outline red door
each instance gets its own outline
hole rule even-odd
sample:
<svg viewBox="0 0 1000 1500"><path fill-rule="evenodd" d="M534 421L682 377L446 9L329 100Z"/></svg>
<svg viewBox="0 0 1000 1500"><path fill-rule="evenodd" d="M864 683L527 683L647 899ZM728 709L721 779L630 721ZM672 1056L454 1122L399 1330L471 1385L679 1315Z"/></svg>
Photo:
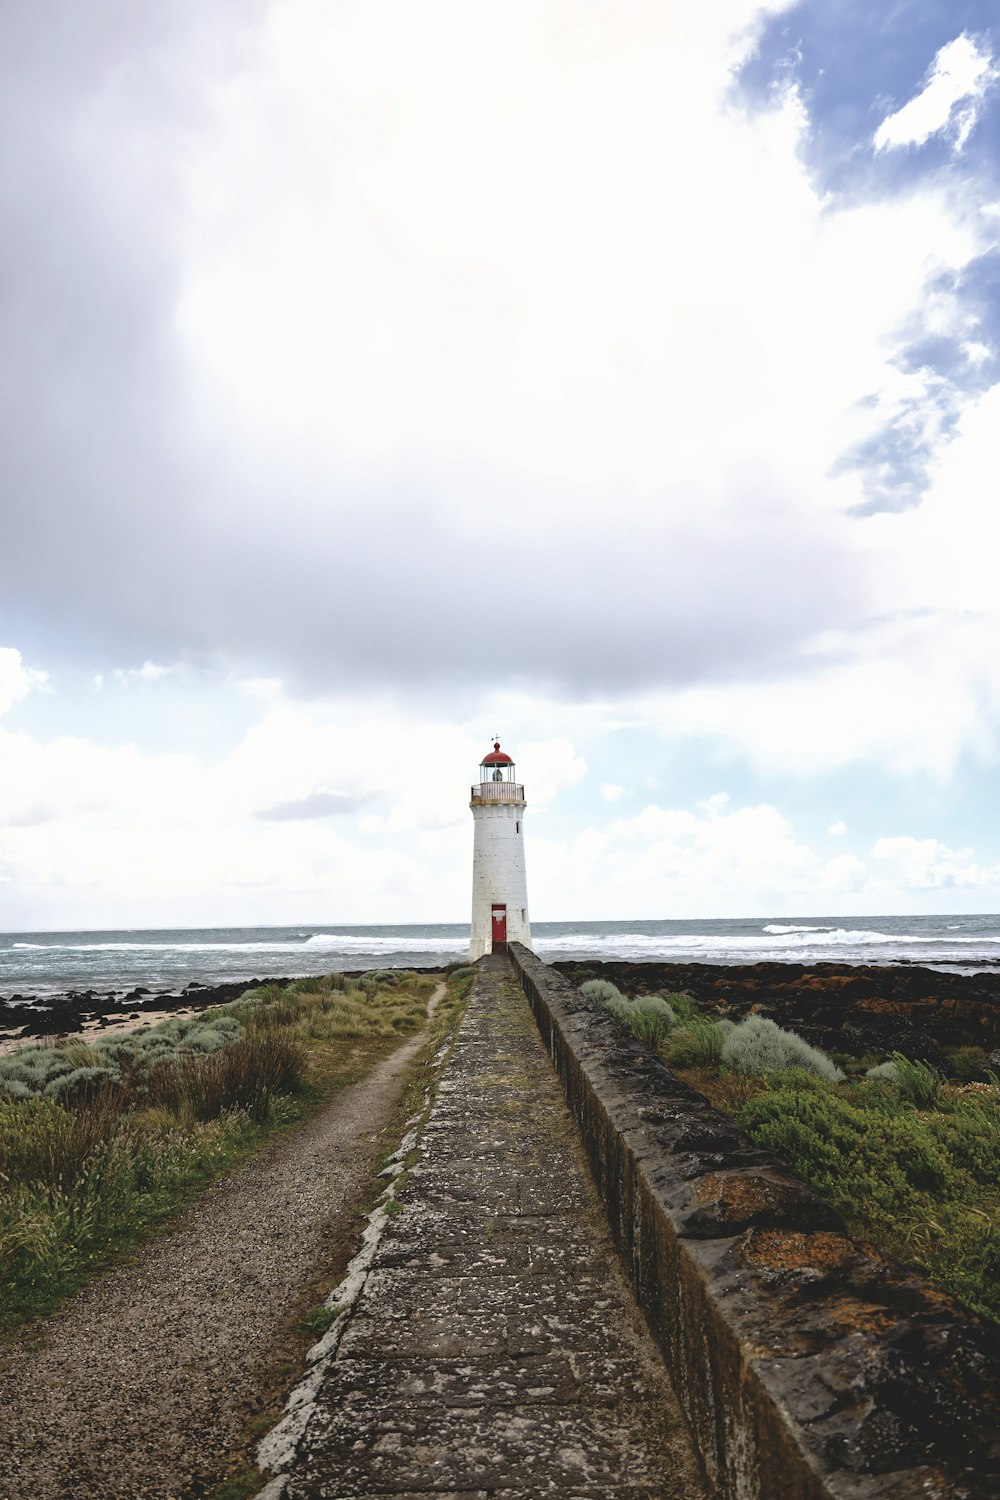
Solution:
<svg viewBox="0 0 1000 1500"><path fill-rule="evenodd" d="M506 921L506 904L492 904L492 945L493 951L505 951L507 944Z"/></svg>

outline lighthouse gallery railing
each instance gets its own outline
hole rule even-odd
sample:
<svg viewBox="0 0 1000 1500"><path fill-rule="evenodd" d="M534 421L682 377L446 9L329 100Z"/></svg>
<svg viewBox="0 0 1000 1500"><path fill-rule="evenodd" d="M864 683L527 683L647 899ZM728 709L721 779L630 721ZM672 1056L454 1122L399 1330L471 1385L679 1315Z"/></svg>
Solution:
<svg viewBox="0 0 1000 1500"><path fill-rule="evenodd" d="M476 802L489 803L512 802L524 802L524 785L510 782L494 782L490 781L473 785L471 789L471 801Z"/></svg>

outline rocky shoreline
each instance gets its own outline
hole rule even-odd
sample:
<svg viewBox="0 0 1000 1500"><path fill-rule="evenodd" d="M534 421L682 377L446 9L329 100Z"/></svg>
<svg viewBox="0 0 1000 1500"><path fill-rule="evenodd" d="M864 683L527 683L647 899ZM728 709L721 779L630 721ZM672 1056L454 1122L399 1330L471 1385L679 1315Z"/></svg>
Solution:
<svg viewBox="0 0 1000 1500"><path fill-rule="evenodd" d="M981 1071L1000 1072L1000 976L994 973L952 974L916 965L892 966L767 962L745 965L576 960L551 965L576 983L595 977L608 978L630 996L685 990L706 1010L739 1021L751 1011L767 1016L824 1050L859 1057L872 1053L887 1058L893 1051L930 1063L946 1074L951 1071L945 1048L978 1047L987 1055Z"/></svg>
<svg viewBox="0 0 1000 1500"><path fill-rule="evenodd" d="M74 1035L119 1024L126 1021L142 1021L144 1014L160 1016L180 1011L189 1012L229 1003L250 989L266 984L288 985L292 978L267 979L252 978L213 984L191 981L181 990L152 990L140 985L126 992L70 991L64 994L36 996L14 994L0 998L0 1043L28 1041Z"/></svg>
<svg viewBox="0 0 1000 1500"><path fill-rule="evenodd" d="M894 966L768 962L745 965L582 959L555 962L552 966L577 983L591 977L608 978L630 996L665 991L686 991L706 1010L738 1021L751 1011L768 1016L826 1051L887 1056L895 1050L949 1072L945 1049L980 1047L987 1056L983 1068L1000 1072L1000 973L955 974L911 964ZM64 994L0 996L0 1045L77 1035L171 1013L196 1011L231 1002L249 989L265 984L288 985L295 976L263 979L256 977L213 983L190 981L182 990L137 987L124 992L71 991Z"/></svg>
<svg viewBox="0 0 1000 1500"><path fill-rule="evenodd" d="M95 1031L126 1029L126 1023L158 1020L169 1014L198 1012L234 1001L249 990L266 985L285 987L303 975L244 978L211 983L193 980L180 989L136 986L125 991L70 990L64 993L0 995L0 1051L22 1043L76 1036L88 1040ZM343 970L346 977L359 977L366 969ZM441 972L436 968L419 968L414 971L429 974Z"/></svg>

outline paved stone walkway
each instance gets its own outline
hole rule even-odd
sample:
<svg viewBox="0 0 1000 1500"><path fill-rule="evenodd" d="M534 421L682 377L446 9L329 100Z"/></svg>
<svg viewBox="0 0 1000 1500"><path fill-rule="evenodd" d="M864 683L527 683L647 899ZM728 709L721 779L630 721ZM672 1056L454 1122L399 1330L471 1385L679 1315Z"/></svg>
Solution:
<svg viewBox="0 0 1000 1500"><path fill-rule="evenodd" d="M524 1500L538 1496L671 1500L704 1495L679 1412L655 1350L621 1275L557 1080L505 958L486 959L424 1136L425 1157L402 1190L403 1211L391 1221L317 1400L283 1493L288 1500L365 1496L450 1496L454 1500Z"/></svg>

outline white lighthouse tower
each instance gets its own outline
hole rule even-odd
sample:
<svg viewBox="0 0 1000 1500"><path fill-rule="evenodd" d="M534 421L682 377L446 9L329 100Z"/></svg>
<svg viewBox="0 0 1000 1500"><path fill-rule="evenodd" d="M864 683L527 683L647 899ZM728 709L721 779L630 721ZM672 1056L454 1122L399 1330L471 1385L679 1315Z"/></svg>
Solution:
<svg viewBox="0 0 1000 1500"><path fill-rule="evenodd" d="M480 781L471 788L471 807L474 819L474 841L472 919L469 955L471 962L493 951L504 951L509 940L531 945L523 838L524 786L514 781L515 762L500 749L499 739L480 764Z"/></svg>

